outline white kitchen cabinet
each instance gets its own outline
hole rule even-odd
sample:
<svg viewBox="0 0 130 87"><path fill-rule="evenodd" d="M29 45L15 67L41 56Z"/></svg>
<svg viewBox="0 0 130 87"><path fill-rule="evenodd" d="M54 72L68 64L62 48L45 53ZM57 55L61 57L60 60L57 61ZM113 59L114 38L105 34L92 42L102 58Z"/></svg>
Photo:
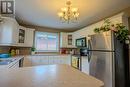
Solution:
<svg viewBox="0 0 130 87"><path fill-rule="evenodd" d="M68 56L62 56L64 63L64 64L71 65L71 55L66 55Z"/></svg>
<svg viewBox="0 0 130 87"><path fill-rule="evenodd" d="M57 57L59 61L58 60L58 64L65 64L65 62L63 56L59 56ZM66 59L67 61L67 58Z"/></svg>
<svg viewBox="0 0 130 87"><path fill-rule="evenodd" d="M26 28L25 33L25 44L23 44L27 47L32 47L33 45L34 37L34 33L35 29Z"/></svg>
<svg viewBox="0 0 130 87"><path fill-rule="evenodd" d="M62 48L66 48L67 46L68 41L67 40L67 33L65 32L61 32L60 35L60 47Z"/></svg>
<svg viewBox="0 0 130 87"><path fill-rule="evenodd" d="M67 47L70 48L74 48L74 46L73 39L74 41L73 33L67 33Z"/></svg>
<svg viewBox="0 0 130 87"><path fill-rule="evenodd" d="M40 56L40 65L48 65L49 63L49 56Z"/></svg>
<svg viewBox="0 0 130 87"><path fill-rule="evenodd" d="M41 65L41 60L40 56L32 56L31 61L32 66L36 66Z"/></svg>
<svg viewBox="0 0 130 87"><path fill-rule="evenodd" d="M8 46L13 45L17 45L18 39L18 29L19 25L15 19L8 17L4 17L3 23L2 21L0 24L0 45L10 45Z"/></svg>
<svg viewBox="0 0 130 87"><path fill-rule="evenodd" d="M54 60L53 56L48 56L48 64L52 65L53 63L54 65Z"/></svg>
<svg viewBox="0 0 130 87"><path fill-rule="evenodd" d="M21 47L25 46L25 40L26 28L22 26L19 26L18 29L18 37L17 35L18 39L17 46L23 46ZM21 38L21 34L20 32L23 31L22 35L23 34ZM22 38L23 38L22 42L21 39Z"/></svg>
<svg viewBox="0 0 130 87"><path fill-rule="evenodd" d="M74 48L74 44L73 41L74 43L73 39L74 41L73 37L73 33L71 33L61 32L60 35L60 48ZM72 41L70 41L69 36L72 36ZM73 44L68 44L71 43Z"/></svg>
<svg viewBox="0 0 130 87"><path fill-rule="evenodd" d="M33 41L34 29L30 29L19 25L15 19L10 17L4 17L4 19L0 24L0 46L13 46L28 47L32 47L33 45ZM21 30L25 32L24 33L22 36L24 37L19 36L22 34L20 34ZM21 38L24 38L22 42L21 39Z"/></svg>
<svg viewBox="0 0 130 87"><path fill-rule="evenodd" d="M30 56L25 56L23 64L23 67L28 67L32 66L32 57Z"/></svg>
<svg viewBox="0 0 130 87"><path fill-rule="evenodd" d="M22 30L25 32L24 35L23 39L24 37L24 41L22 42L19 41L20 37L19 35L18 38L19 36L18 41L18 45L16 46L27 47L32 47L33 46L34 32L35 29L32 29L21 26L19 26L19 30L21 29ZM20 32L21 31L19 31L19 32Z"/></svg>
<svg viewBox="0 0 130 87"><path fill-rule="evenodd" d="M69 55L45 55L47 56L43 55L44 56L39 55L41 56L26 56L24 60L24 67L33 66L43 65L47 65L60 64L64 64L71 65L71 56Z"/></svg>
<svg viewBox="0 0 130 87"><path fill-rule="evenodd" d="M89 74L89 66L88 57L82 57L82 72L87 73L85 74Z"/></svg>
<svg viewBox="0 0 130 87"><path fill-rule="evenodd" d="M53 64L59 64L60 61L59 56L53 56L53 62L54 60Z"/></svg>

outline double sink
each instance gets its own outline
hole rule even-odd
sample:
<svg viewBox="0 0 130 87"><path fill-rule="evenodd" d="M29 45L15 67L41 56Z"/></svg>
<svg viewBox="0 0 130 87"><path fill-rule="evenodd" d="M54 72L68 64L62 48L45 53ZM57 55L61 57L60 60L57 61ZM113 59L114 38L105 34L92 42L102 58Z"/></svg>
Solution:
<svg viewBox="0 0 130 87"><path fill-rule="evenodd" d="M10 64L10 63L15 61L16 59L11 58L7 58L6 60L6 58L2 58L1 60L0 58L0 65L6 65Z"/></svg>

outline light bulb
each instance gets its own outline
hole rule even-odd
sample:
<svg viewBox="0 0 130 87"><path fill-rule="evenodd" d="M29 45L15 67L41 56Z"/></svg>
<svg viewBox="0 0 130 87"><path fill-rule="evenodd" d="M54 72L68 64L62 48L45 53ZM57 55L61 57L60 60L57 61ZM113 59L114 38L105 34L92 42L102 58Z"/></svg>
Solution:
<svg viewBox="0 0 130 87"><path fill-rule="evenodd" d="M78 8L72 8L71 11L73 12L77 12L78 10Z"/></svg>
<svg viewBox="0 0 130 87"><path fill-rule="evenodd" d="M65 8L61 8L61 9L63 12L67 12L68 9L64 7Z"/></svg>
<svg viewBox="0 0 130 87"><path fill-rule="evenodd" d="M63 13L61 12L59 12L58 15L59 17L63 17Z"/></svg>
<svg viewBox="0 0 130 87"><path fill-rule="evenodd" d="M79 13L77 13L76 12L75 17L79 17Z"/></svg>

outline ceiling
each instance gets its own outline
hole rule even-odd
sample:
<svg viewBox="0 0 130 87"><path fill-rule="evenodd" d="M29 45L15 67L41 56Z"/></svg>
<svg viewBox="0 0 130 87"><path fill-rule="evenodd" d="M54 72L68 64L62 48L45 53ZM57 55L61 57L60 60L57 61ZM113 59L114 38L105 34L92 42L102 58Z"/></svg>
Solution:
<svg viewBox="0 0 130 87"><path fill-rule="evenodd" d="M98 21L102 19L115 14L121 11L126 8L130 7L130 0L71 0L72 2L73 7L77 7L79 8L80 16L79 21L78 19L77 23L72 23L68 24L66 23L62 23L57 15L57 14L60 10L61 7L64 7L67 0L15 0L16 2L16 17L19 22L23 24L44 27L56 29L73 30L79 29L84 27L88 25Z"/></svg>

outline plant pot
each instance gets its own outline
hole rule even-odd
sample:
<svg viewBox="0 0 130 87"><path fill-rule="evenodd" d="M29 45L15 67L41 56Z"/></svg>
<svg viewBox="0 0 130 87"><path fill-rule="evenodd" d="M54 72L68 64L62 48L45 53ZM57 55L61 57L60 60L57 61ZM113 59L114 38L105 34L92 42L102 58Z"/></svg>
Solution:
<svg viewBox="0 0 130 87"><path fill-rule="evenodd" d="M35 53L35 51L32 51L31 54L34 55Z"/></svg>

